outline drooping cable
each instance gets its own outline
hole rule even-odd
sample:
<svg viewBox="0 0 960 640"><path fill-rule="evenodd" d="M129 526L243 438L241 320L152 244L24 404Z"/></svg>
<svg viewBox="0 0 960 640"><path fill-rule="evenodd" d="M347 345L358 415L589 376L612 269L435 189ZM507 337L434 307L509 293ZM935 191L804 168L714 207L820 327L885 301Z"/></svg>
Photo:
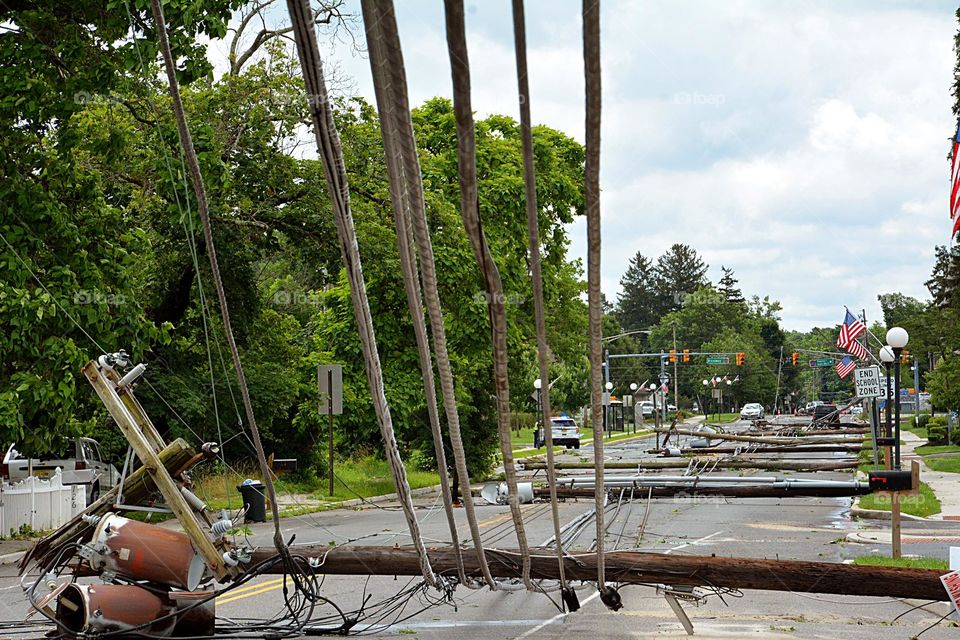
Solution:
<svg viewBox="0 0 960 640"><path fill-rule="evenodd" d="M463 443L452 368L448 351L442 307L439 296L433 248L426 216L419 161L410 113L406 77L393 3L387 0L372 2L368 0L363 3L364 12L371 12L371 18L364 21L379 25L379 39L390 64L384 69L389 75L389 82L385 88L390 99L392 112L396 119L397 135L395 141L399 146L407 183L407 194L416 248L419 258L422 290L429 319L435 358L456 473L464 496L464 509L482 575L492 589L495 585L483 549L477 516L473 502L470 498L472 491ZM371 63L375 54L371 52Z"/></svg>
<svg viewBox="0 0 960 640"><path fill-rule="evenodd" d="M274 524L274 544L281 554L285 552L286 546L282 536L279 511L274 486L253 411L250 395L231 324L229 309L218 264L216 249L213 238L205 189L197 155L189 128L180 94L175 65L166 31L166 25L160 0L152 0L151 4L160 47L164 61L177 129L197 203L197 209L200 216L213 279L218 298L225 335L230 349L247 420L258 459L259 466L271 505Z"/></svg>
<svg viewBox="0 0 960 640"><path fill-rule="evenodd" d="M394 90L387 69L393 62L385 51L382 33L383 25L380 9L386 2L377 3L377 8L367 1L362 4L370 63L380 122L388 176L389 189L393 208L402 276L417 345L426 403L440 480L441 492L451 537L458 575L462 584L467 582L456 523L453 512L453 503L439 418L431 348L427 336L419 274L412 240L410 183L420 183L421 174L409 175L405 170L399 138L402 134L398 120L409 118L405 110L401 113L390 94Z"/></svg>
<svg viewBox="0 0 960 640"><path fill-rule="evenodd" d="M385 396L382 372L361 264L354 223L349 200L349 189L339 135L335 125L323 74L323 67L315 32L313 14L308 0L287 0L307 94L311 96L309 108L333 211L342 257L347 274L369 388L393 481L419 558L420 568L426 582L432 586L437 585L424 544L416 517L404 466L400 456L394 432L391 413Z"/></svg>
<svg viewBox="0 0 960 640"><path fill-rule="evenodd" d="M526 45L524 0L513 0L512 6L520 115L527 220L539 372L541 384L539 389L541 412L538 418L543 429L546 449L546 469L555 539L560 540L560 520L557 493L552 431L549 374L547 358L548 352L545 323L545 310L539 240L538 208L531 117ZM556 548L558 560L560 587L566 588L562 546L558 544Z"/></svg>
<svg viewBox="0 0 960 640"><path fill-rule="evenodd" d="M601 95L600 49L600 0L583 0L582 11L586 107L585 126L585 197L587 225L589 335L590 388L591 392L591 425L593 429L594 461L597 469L603 469L603 461L602 366L601 344L602 328L602 307L600 275L601 238L600 221L600 195L599 186ZM603 506L605 490L601 473L595 482L595 498L597 542L597 579L600 592L605 593L604 532L604 519Z"/></svg>
<svg viewBox="0 0 960 640"><path fill-rule="evenodd" d="M464 226L484 281L493 346L493 361L498 427L505 477L509 493L508 500L515 527L522 563L523 584L531 591L529 550L519 502L516 472L513 458L511 438L507 346L507 327L502 282L494 259L485 237L479 210L477 183L475 131L471 104L470 73L465 32L463 0L444 0L446 33L453 85L453 99L458 141L458 166L461 198L460 211Z"/></svg>

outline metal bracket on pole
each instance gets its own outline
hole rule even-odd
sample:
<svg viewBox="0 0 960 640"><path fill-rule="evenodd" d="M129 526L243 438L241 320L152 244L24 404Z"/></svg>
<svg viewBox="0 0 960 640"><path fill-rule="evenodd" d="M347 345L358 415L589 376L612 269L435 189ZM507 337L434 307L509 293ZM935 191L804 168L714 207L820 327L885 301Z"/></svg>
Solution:
<svg viewBox="0 0 960 640"><path fill-rule="evenodd" d="M691 621L674 595L668 592L663 592L664 597L688 635L694 635L694 629Z"/></svg>
<svg viewBox="0 0 960 640"><path fill-rule="evenodd" d="M125 402L117 392L116 383L108 377L108 372L104 370L94 361L89 361L82 371L128 441L163 496L166 503L177 518L199 553L215 577L221 581L235 572L226 566L221 554L201 527L193 511L158 456L153 441L159 437L151 423L144 432L140 430L148 421L138 420L131 412L131 406L140 407L128 390L126 394L132 402Z"/></svg>

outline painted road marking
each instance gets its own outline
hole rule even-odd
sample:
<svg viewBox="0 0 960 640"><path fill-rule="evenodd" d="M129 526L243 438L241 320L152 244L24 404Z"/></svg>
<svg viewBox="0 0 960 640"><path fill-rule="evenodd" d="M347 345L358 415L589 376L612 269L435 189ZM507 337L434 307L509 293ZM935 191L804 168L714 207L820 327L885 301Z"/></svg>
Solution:
<svg viewBox="0 0 960 640"><path fill-rule="evenodd" d="M673 551L679 550L689 546L694 546L724 532L721 530L708 535L688 543L685 543L674 547L664 552L665 554L669 554Z"/></svg>
<svg viewBox="0 0 960 640"><path fill-rule="evenodd" d="M223 595L216 598L215 604L220 605L276 590L282 587L287 576L274 579L225 591Z"/></svg>

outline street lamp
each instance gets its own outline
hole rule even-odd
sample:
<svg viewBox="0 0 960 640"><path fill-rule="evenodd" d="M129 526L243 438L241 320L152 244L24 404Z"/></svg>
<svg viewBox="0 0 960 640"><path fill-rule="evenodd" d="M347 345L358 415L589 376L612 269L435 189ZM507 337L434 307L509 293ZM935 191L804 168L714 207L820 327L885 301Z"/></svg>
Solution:
<svg viewBox="0 0 960 640"><path fill-rule="evenodd" d="M891 391L891 370L892 364L896 359L892 348L888 345L882 347L879 352L879 357L885 368L886 374L886 398L884 410L885 412L885 436L888 438L893 438L893 429L891 413L892 402Z"/></svg>
<svg viewBox="0 0 960 640"><path fill-rule="evenodd" d="M534 437L534 447L538 449L539 439L544 437L545 434L541 432L545 424L542 407L542 382L540 378L534 380L533 385L535 389L537 401L537 418Z"/></svg>
<svg viewBox="0 0 960 640"><path fill-rule="evenodd" d="M900 367L898 362L894 372L894 389L895 393L894 416L895 458L895 468L899 470L901 468L900 451ZM901 327L894 327L887 331L886 337L888 345L891 347L896 360L899 361L901 355L909 340L909 336L906 330Z"/></svg>

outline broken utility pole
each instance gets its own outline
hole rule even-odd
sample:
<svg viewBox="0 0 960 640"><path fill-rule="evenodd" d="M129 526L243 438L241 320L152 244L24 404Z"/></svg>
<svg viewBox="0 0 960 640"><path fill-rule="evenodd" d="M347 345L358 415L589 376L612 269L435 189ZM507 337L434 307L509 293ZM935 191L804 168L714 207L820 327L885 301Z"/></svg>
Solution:
<svg viewBox="0 0 960 640"><path fill-rule="evenodd" d="M949 597L940 580L940 571L933 569L911 569L791 560L775 560L705 556L670 555L644 552L612 551L605 554L606 576L611 582L700 586L865 596L891 597L946 601ZM420 576L419 560L415 549L377 546L333 547L314 545L291 546L291 552L309 558L323 559L322 571L331 575L363 575ZM521 559L518 550L486 549L485 554L494 577L516 578L520 576ZM569 552L564 559L565 576L570 580L596 580L597 554L586 552ZM557 579L559 567L555 555L545 552L531 556L531 577L535 579ZM450 574L456 571L454 550L447 548L428 548L431 565L439 574ZM468 576L480 577L477 557L464 553L463 559ZM252 563L256 564L277 554L273 548L255 548L252 554ZM283 572L282 566L276 565L270 572Z"/></svg>

